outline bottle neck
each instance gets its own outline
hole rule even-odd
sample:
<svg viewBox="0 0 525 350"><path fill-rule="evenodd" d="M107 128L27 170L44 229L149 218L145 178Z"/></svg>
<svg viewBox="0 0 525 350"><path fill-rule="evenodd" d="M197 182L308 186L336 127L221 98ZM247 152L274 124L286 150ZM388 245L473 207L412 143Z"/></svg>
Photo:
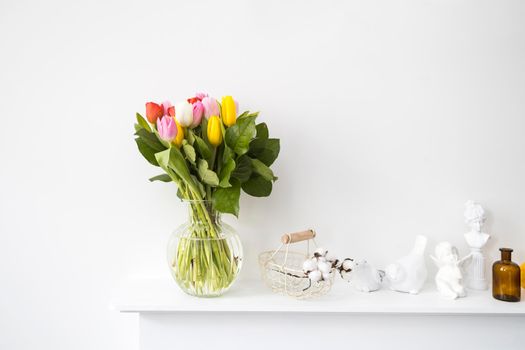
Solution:
<svg viewBox="0 0 525 350"><path fill-rule="evenodd" d="M513 250L508 248L500 248L501 254L501 260L506 262L510 262L511 260L511 254Z"/></svg>

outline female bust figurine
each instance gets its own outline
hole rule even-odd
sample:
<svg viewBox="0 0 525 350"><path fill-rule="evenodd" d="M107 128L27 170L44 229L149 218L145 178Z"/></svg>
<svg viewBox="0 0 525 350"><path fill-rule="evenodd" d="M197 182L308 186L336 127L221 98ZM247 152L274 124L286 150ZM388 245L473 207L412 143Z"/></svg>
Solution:
<svg viewBox="0 0 525 350"><path fill-rule="evenodd" d="M467 270L467 276L466 280L468 289L483 290L487 289L487 283L485 277L485 259L482 252L482 249L490 237L490 235L481 231L486 218L484 210L477 202L470 200L465 203L465 221L470 228L470 231L464 235L465 239L471 250L471 262Z"/></svg>

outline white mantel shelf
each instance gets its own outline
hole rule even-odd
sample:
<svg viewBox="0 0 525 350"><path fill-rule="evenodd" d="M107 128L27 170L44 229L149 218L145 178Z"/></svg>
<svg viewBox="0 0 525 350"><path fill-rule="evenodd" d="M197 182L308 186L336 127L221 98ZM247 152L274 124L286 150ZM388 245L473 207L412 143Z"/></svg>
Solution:
<svg viewBox="0 0 525 350"><path fill-rule="evenodd" d="M490 291L469 291L468 296L457 300L443 300L437 293L434 286L430 284L418 295L412 295L390 291L385 289L367 294L354 291L343 281L337 280L329 294L319 298L307 300L298 300L272 293L260 280L240 281L226 294L218 298L204 299L185 295L171 279L126 279L116 290L112 302L112 307L119 312L150 313L238 313L242 312L257 313L323 313L346 314L392 314L423 315L492 315L525 316L525 302L512 303L499 301L492 298Z"/></svg>

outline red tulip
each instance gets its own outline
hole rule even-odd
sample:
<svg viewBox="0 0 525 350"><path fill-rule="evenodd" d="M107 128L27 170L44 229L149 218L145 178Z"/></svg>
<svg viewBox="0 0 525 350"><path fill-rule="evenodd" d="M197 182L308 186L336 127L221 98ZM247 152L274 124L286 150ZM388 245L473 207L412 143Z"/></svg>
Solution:
<svg viewBox="0 0 525 350"><path fill-rule="evenodd" d="M189 103L194 104L199 101L201 101L206 97L208 97L208 93L198 92L195 96L188 99L187 100Z"/></svg>
<svg viewBox="0 0 525 350"><path fill-rule="evenodd" d="M164 115L167 115L173 117L175 116L175 110L173 106L169 101L165 101L162 105L164 112L163 116Z"/></svg>
<svg viewBox="0 0 525 350"><path fill-rule="evenodd" d="M153 124L156 123L157 119L163 116L164 112L164 109L162 105L159 105L153 102L149 102L147 103L146 104L146 116L149 122Z"/></svg>

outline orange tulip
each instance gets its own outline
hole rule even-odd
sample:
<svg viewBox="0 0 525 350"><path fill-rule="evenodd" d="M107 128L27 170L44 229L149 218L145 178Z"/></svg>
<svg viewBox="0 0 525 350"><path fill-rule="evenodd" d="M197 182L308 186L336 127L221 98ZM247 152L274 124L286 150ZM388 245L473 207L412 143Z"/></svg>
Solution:
<svg viewBox="0 0 525 350"><path fill-rule="evenodd" d="M146 116L149 122L153 124L156 123L157 119L163 116L164 114L164 109L162 105L157 104L153 102L149 102L147 103L146 104Z"/></svg>

